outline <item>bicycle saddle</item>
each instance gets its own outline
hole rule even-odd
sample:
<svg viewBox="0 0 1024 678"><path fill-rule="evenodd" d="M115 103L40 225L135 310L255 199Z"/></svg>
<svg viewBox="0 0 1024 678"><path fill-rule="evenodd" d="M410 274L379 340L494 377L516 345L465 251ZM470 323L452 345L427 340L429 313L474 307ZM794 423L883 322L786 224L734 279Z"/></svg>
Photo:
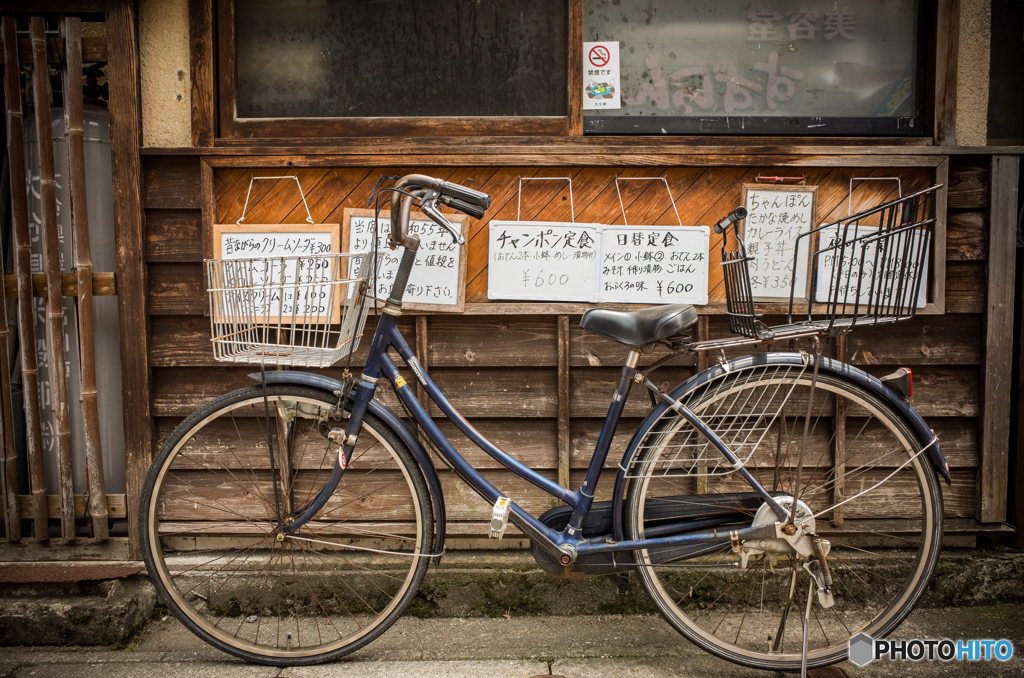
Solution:
<svg viewBox="0 0 1024 678"><path fill-rule="evenodd" d="M633 348L639 348L686 331L697 323L697 313L693 306L686 304L673 304L642 309L625 311L605 309L591 309L583 315L580 328L614 340Z"/></svg>

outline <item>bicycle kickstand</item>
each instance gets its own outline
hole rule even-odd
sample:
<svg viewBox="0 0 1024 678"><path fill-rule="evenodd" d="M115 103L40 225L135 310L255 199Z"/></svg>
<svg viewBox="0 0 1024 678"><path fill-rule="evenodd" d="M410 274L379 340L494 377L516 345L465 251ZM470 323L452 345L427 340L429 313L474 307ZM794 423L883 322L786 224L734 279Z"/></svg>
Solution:
<svg viewBox="0 0 1024 678"><path fill-rule="evenodd" d="M812 601L815 591L816 584L813 577L810 582L803 621L803 629L800 674L801 678L807 678L807 663L808 645L809 623Z"/></svg>

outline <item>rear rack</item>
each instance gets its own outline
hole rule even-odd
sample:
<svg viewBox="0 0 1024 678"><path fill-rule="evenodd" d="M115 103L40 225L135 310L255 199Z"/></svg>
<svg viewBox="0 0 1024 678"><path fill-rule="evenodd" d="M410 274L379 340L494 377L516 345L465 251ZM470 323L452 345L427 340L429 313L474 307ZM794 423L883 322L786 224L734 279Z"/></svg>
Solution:
<svg viewBox="0 0 1024 678"><path fill-rule="evenodd" d="M730 331L741 336L689 344L688 349L697 351L799 338L821 334L843 334L857 327L893 323L911 319L924 304L924 282L932 250L937 192L941 185L936 185L810 230L798 236L794 247L789 310L786 324L768 327L756 312L748 267L749 257L742 239L734 232L735 249L728 250L728 226L723 232L721 255ZM797 319L795 311L798 262L812 250L811 278L806 317Z"/></svg>

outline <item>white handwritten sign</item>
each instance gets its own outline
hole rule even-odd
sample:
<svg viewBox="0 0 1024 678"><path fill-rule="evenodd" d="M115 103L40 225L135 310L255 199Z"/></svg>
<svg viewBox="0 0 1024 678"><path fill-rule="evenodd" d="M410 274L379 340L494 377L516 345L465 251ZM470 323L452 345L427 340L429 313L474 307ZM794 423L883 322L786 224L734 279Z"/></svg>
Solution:
<svg viewBox="0 0 1024 678"><path fill-rule="evenodd" d="M915 305L918 309L925 307L928 281L929 234L923 230L911 230L877 242L850 242L855 238L869 237L878 232L878 228L865 226L851 227L845 232L846 248L834 247L840 242L839 227L824 228L819 233L820 250L816 255L817 276L815 288L815 302L855 303L888 306L908 307L913 301L913 282L917 277L921 278ZM837 276L836 266L840 264L840 255L843 259ZM897 278L905 275L902 284Z"/></svg>
<svg viewBox="0 0 1024 678"><path fill-rule="evenodd" d="M685 303L708 304L708 257L710 228L702 226L658 227L654 226L605 226L602 232L600 278L602 302L640 303Z"/></svg>
<svg viewBox="0 0 1024 678"><path fill-rule="evenodd" d="M789 300L792 285L793 299L805 300L808 294L809 272L808 263L811 253L807 238L801 240L799 257L794 261L797 238L811 230L815 224L817 186L770 186L754 184L744 184L742 199L748 211L741 230L747 254L752 260L748 262L753 298L759 301Z"/></svg>
<svg viewBox="0 0 1024 678"><path fill-rule="evenodd" d="M250 299L254 306L248 310L258 318L297 317L303 322L317 322L328 312L337 314L341 300L337 285L330 284L347 273L331 269L338 264L327 260L295 259L340 252L340 224L213 224L213 254L215 259L257 259L243 271L236 271L253 290Z"/></svg>
<svg viewBox="0 0 1024 678"><path fill-rule="evenodd" d="M410 218L409 233L418 237L420 244L404 297L404 309L419 310L463 311L466 263L463 248L455 242L451 234L421 213L414 212ZM377 274L376 293L378 298L384 299L389 296L398 268L402 250L389 250L390 217L381 215L377 222L377 251L384 254ZM344 210L347 251L353 253L371 252L374 248L374 210L349 208ZM448 219L465 234L465 225L468 217L457 214L447 214Z"/></svg>
<svg viewBox="0 0 1024 678"><path fill-rule="evenodd" d="M491 221L489 230L488 299L567 301L598 301L598 284L599 226L592 224L577 224L558 222Z"/></svg>

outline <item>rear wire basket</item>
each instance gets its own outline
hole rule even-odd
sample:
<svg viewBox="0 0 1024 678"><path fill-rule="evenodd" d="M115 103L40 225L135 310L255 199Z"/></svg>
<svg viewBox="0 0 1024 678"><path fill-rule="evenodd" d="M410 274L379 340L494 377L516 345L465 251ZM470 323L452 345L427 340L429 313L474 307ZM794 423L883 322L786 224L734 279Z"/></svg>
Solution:
<svg viewBox="0 0 1024 678"><path fill-rule="evenodd" d="M366 281L374 276L375 256L368 254L331 254L312 256L206 260L214 356L219 362L258 363L307 367L327 367L356 350L362 335L369 306L366 299Z"/></svg>
<svg viewBox="0 0 1024 678"><path fill-rule="evenodd" d="M754 310L753 294L747 264L749 260L742 238L735 237L735 249L727 250L727 234L723 234L722 263L730 329L733 333L757 340L776 340L816 333L841 333L860 327L912 319L923 299L923 283L933 248L936 201L939 184L811 230L797 237L794 254L787 325L769 327L760 321ZM811 277L806 318L796 319L794 311L798 301L794 295L799 258L806 256L816 239L819 245L812 256Z"/></svg>

